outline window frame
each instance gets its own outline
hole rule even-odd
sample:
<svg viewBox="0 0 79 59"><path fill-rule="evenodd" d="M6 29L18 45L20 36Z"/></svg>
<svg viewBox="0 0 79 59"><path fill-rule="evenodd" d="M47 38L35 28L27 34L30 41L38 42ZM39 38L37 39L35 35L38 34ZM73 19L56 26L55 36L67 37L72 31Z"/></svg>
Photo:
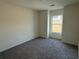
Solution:
<svg viewBox="0 0 79 59"><path fill-rule="evenodd" d="M53 16L51 16L51 32L53 33L57 33L61 34L62 32L63 20L63 15L55 15ZM53 18L54 16L61 16L61 23L59 24L54 24L57 25L61 25L61 29L60 30L62 31L58 32L54 32L52 28L53 24L54 25L52 21L53 21ZM60 20L59 19L59 21L60 21Z"/></svg>

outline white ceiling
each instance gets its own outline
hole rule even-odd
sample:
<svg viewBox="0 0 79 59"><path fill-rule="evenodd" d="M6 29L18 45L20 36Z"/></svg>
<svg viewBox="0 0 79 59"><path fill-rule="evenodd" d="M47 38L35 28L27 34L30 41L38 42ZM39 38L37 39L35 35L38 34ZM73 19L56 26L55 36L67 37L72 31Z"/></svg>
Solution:
<svg viewBox="0 0 79 59"><path fill-rule="evenodd" d="M51 10L58 9L62 8L67 5L70 4L74 3L79 2L79 0L3 0L17 5L19 5L25 7L26 7L38 10L49 10L47 9ZM52 6L52 7L49 5L54 4L56 6Z"/></svg>

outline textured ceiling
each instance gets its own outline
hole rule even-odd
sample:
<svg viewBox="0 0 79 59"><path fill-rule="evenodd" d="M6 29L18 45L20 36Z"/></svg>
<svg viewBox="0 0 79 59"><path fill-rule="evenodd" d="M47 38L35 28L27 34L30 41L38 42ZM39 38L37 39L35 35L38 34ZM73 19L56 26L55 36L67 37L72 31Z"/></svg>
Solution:
<svg viewBox="0 0 79 59"><path fill-rule="evenodd" d="M25 7L26 7L38 10L49 10L47 9L51 10L58 9L62 8L67 5L70 4L74 3L79 2L79 0L2 0L4 1L12 3L18 5ZM51 7L50 5L51 5L53 4L56 5Z"/></svg>

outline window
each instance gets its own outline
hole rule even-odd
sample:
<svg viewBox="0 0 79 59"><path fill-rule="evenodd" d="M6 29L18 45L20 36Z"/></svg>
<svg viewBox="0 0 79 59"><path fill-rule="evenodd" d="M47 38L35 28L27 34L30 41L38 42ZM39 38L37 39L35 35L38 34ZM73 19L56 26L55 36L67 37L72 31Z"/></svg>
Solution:
<svg viewBox="0 0 79 59"><path fill-rule="evenodd" d="M61 15L55 15L57 16L53 16L51 21L52 25L52 32L57 33L62 33L62 22L63 16Z"/></svg>

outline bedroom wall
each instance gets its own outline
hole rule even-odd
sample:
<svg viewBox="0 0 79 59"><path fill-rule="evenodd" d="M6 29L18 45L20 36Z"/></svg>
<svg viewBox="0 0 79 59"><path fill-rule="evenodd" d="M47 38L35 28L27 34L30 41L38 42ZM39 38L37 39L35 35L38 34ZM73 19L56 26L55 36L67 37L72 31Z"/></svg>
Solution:
<svg viewBox="0 0 79 59"><path fill-rule="evenodd" d="M79 42L78 44L78 59L79 59Z"/></svg>
<svg viewBox="0 0 79 59"><path fill-rule="evenodd" d="M64 42L76 45L78 45L79 35L79 3L74 3L76 4L70 4L72 5L65 6L64 11L64 15L63 28L63 40Z"/></svg>
<svg viewBox="0 0 79 59"><path fill-rule="evenodd" d="M27 41L31 40L37 37L38 37L38 11L35 11L31 9L25 8L21 8L23 7L18 6L3 2L0 1L0 52L15 46Z"/></svg>
<svg viewBox="0 0 79 59"><path fill-rule="evenodd" d="M47 24L48 12L47 10L42 10L44 11L39 11L39 36L41 37L45 37L46 39L47 35Z"/></svg>

